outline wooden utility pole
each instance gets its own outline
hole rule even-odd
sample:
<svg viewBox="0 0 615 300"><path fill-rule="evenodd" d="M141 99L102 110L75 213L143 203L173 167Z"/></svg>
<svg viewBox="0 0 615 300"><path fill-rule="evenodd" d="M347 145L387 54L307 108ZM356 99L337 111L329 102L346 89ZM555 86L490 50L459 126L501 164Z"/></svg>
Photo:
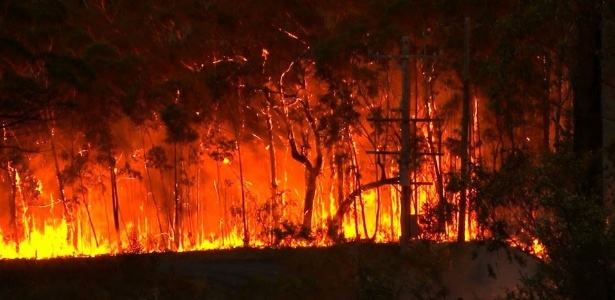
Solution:
<svg viewBox="0 0 615 300"><path fill-rule="evenodd" d="M401 64L402 80L402 91L400 104L401 124L401 149L399 165L401 192L400 206L401 212L400 220L401 230L400 245L403 251L407 248L407 244L410 239L410 211L411 207L410 198L411 193L409 175L410 151L410 105L409 96L410 98L408 71L409 37L405 35L402 39Z"/></svg>
<svg viewBox="0 0 615 300"><path fill-rule="evenodd" d="M469 158L469 153L468 149L469 141L470 113L469 75L469 49L470 27L470 18L466 17L464 24L464 29L465 33L464 44L463 73L463 90L462 109L461 132L461 140L460 147L461 152L460 156L461 160L460 174L461 178L461 187L459 205L458 230L457 241L461 242L465 241L467 198L467 184L469 180L468 172Z"/></svg>
<svg viewBox="0 0 615 300"><path fill-rule="evenodd" d="M410 179L411 146L410 141L412 133L410 127L410 122L432 122L432 119L412 119L410 116L410 90L408 68L408 61L413 58L432 58L436 55L409 55L409 36L403 36L402 43L401 54L397 56L389 55L378 55L375 57L388 59L395 58L399 58L402 77L402 91L399 109L400 114L400 118L388 118L386 119L368 118L368 121L377 122L399 122L401 134L401 147L400 151L367 151L368 154L387 155L399 155L399 176L401 188L400 211L400 224L401 230L400 243L401 251L405 253L412 235L418 233L418 228L412 228L418 225L412 222L411 211L411 185L428 185L432 183L424 182L411 182ZM441 155L438 153L419 153L417 152L413 155Z"/></svg>

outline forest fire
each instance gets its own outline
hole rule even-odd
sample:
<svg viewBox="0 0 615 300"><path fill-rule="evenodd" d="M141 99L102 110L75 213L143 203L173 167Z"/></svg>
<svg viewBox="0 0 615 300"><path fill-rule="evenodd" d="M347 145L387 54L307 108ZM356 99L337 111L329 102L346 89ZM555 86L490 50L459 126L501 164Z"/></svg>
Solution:
<svg viewBox="0 0 615 300"><path fill-rule="evenodd" d="M259 159L271 147L249 147L253 153L243 153L244 198L248 200L245 215L240 204L242 199L237 156L232 152L237 146L231 141L221 141L216 150L200 144L204 151L211 151L215 164L203 162L201 158L192 157L188 150L181 150L174 171L169 165L155 166L164 161L164 148L155 146L122 152L116 157L116 165L124 168L113 167L111 178L106 168L93 165L88 169L83 169L69 185L64 175L53 174L48 168L70 168L70 164L55 166L49 162L57 159L41 154L28 158L30 167L25 178L16 168L12 168L12 197L15 208L14 230L2 230L1 258L45 258L67 256L93 256L105 254L134 253L171 250L182 251L240 247L248 235L250 247L280 246L324 246L335 242L335 238L352 239L369 239L376 242L397 241L400 236L398 187L390 184L366 185L357 182L356 165L368 163L374 157L355 148L354 161L344 172L333 157L323 170L315 198L312 235L302 237L298 231L302 207L298 200L304 193L301 189L303 172L297 172L289 148L276 148L276 160L285 162L282 168L282 179L277 179L276 199L267 198L268 189L261 170L270 164ZM415 187L412 197L411 214L417 227L415 237L454 240L456 227L449 221L445 231L434 230L434 220L429 219L429 210L434 207L437 197L430 164L423 164L413 176L413 180L428 183ZM112 208L106 200L109 195L107 183L115 175L119 202L119 228L114 229ZM174 228L173 203L167 199L175 194L181 199L182 220L179 230ZM340 211L343 202L347 203L338 235L328 235L330 222ZM173 172L181 172L188 185L176 179L176 189L163 186L169 175L178 176ZM364 171L361 179L378 181L379 170ZM72 160L87 159L92 149L80 148ZM476 235L476 224L471 220L466 228L466 236L469 240ZM429 136L437 127L430 123L420 129L425 137ZM455 160L449 153L432 161L440 164ZM397 170L392 157L386 173L394 174ZM242 225L243 217L249 232L244 233ZM55 134L54 139L63 149L68 147L58 143L59 135ZM357 186L370 187L361 193ZM153 132L147 134L150 139L157 137ZM431 114L435 110L428 105Z"/></svg>
<svg viewBox="0 0 615 300"><path fill-rule="evenodd" d="M109 180L107 170L94 166L70 185L64 180L64 197L58 189L58 178L48 171L50 158L43 155L29 159L32 170L25 178L16 169L12 169L16 218L14 231L1 230L0 258L45 258L71 256L94 256L107 254L136 253L171 250L184 251L240 247L245 245L242 223L241 194L239 185L237 158L227 153L213 164L188 163L185 157L191 155L184 151L179 162L182 174L192 181L176 191L185 199L182 205L181 239L174 233L171 203L161 200L174 193L169 189L158 189L167 179L169 169L156 169L150 165L162 149L154 147L148 152L144 148L135 150L130 155L118 154L117 164L126 166L112 171L117 178L117 192L120 199L119 230L114 230L112 210L106 200L109 194L104 181ZM334 219L342 201L359 183L348 183L337 173L335 163L325 167L315 199L313 235L302 237L298 233L302 206L297 202L304 192L300 190L303 172L296 172L289 149L277 148L278 160L287 162L282 168L283 179L278 179L280 195L275 204L265 195L269 192L263 179L262 169L269 163L259 164L259 157L265 156L260 147L250 147L254 153L243 153L243 172L247 202L245 215L250 247L282 246L324 246L335 242L335 237L327 235L329 220ZM399 212L399 195L396 185L383 185L353 194L338 234L345 239L369 239L376 242L397 241L400 235ZM418 227L416 237L454 240L456 228L451 221L443 233L429 229L428 209L434 206L436 192L432 183L415 188L411 212ZM416 181L427 181L432 178L426 166L415 175ZM466 236L469 240L476 235L476 224L471 220L466 229ZM357 163L372 159L370 155L356 151ZM77 157L86 157L91 149L78 149ZM82 186L86 175L90 183L89 187ZM395 173L397 168L393 164L387 172ZM426 133L435 127L427 126L421 130ZM438 158L438 162L450 160L448 156ZM352 175L354 167L349 166L348 174ZM364 172L364 178L369 179L369 172Z"/></svg>
<svg viewBox="0 0 615 300"><path fill-rule="evenodd" d="M152 122L172 123L152 125L148 128L137 128L125 117L106 129L119 140L113 148L96 148L85 134L56 130L55 125L48 126L50 135L37 142L43 151L22 156L18 166L9 159L2 189L9 195L8 207L4 207L0 246L0 258L42 258L164 251L185 251L241 247L324 246L345 240L398 241L401 234L400 214L399 159L398 124L378 122L397 114L392 108L401 105L391 96L398 92L393 87L372 99L373 103L358 111L353 124L339 132L327 133L318 128L334 111L320 111L311 100L327 97L326 87L317 77L305 77L310 90L298 89L296 99L275 99L291 66L280 78L279 88L272 85L264 90L266 106L259 109L248 104L240 104L239 123L222 124L214 119L200 129L194 129L180 121L165 121L171 113L183 118L174 105L160 115L154 113ZM410 234L412 238L451 241L458 239L459 199L454 177L446 177L458 168L459 157L456 132L459 114L450 115L442 125L440 109L451 94L425 71L416 79L412 117L422 121L413 123L411 140L413 155L411 159ZM470 160L475 166L482 163L479 127L479 98L472 100ZM489 236L489 231L479 227L475 212L465 211L464 241ZM244 115L254 110L257 118L264 116L267 126L264 133L250 131L247 122L259 121ZM20 141L13 133L4 128L5 141ZM396 72L391 70L388 81L399 82ZM242 103L240 94L229 98L229 102ZM417 75L426 64L418 62L414 67ZM182 93L176 89L174 101L181 101ZM305 120L291 124L296 114ZM436 90L445 91L445 97L436 97ZM444 150L443 140L449 143Z"/></svg>
<svg viewBox="0 0 615 300"><path fill-rule="evenodd" d="M425 19L425 24L397 24L407 32L423 31L404 37L387 37L386 47L371 40L373 36L389 34L387 30L354 32L327 10L319 11L324 21L301 25L292 19L268 21L248 30L244 21L212 22L221 16L203 8L203 18L182 20L171 17L148 24L152 39L127 44L125 38L138 25L110 31L88 25L85 31L67 22L53 25L88 37L66 41L58 37L28 42L15 40L27 54L3 57L9 67L0 74L6 103L20 98L1 119L1 193L5 196L0 203L0 258L39 258L240 247L323 246L349 240L400 241L400 237L446 241L499 238L537 254L545 252L539 238L519 229L550 213L524 201L537 195L498 194L497 177L509 164L532 165L531 155L558 150L571 133L569 110L572 97L568 63L554 63L549 52L518 51L521 71L516 73L495 37L472 48L471 30L483 29L457 17L453 26ZM89 12L91 19L81 20L80 14L60 17L80 22L112 22L104 6ZM358 45L345 40L347 34L354 34ZM205 40L190 35L197 27ZM189 39L196 44L178 50ZM233 8L217 3L221 11ZM375 55L381 51L402 55Z"/></svg>
<svg viewBox="0 0 615 300"><path fill-rule="evenodd" d="M134 212L134 215L125 214L121 236L118 242L110 230L106 213L97 210L105 210L105 205L88 204L93 217L92 224L104 224L104 226L91 227L86 213L79 211L73 215L73 226L69 225L64 217L62 204L51 193L47 193L39 184L37 205L23 206L28 199L24 199L18 174L16 184L21 205L23 210L17 223L23 226L24 237L17 243L11 240L8 235L2 234L3 239L0 245L1 258L45 258L71 256L93 256L105 254L136 253L173 249L177 251L198 250L238 247L243 245L241 228L234 219L238 216L227 216L228 219L219 218L217 226L207 231L185 233L183 239L186 243L178 248L174 248L172 235L167 232L156 232L155 216L147 216L148 208L146 203L139 203L134 207L126 206L125 211ZM366 220L365 224L367 232L374 232L373 236L376 241L389 241L399 234L399 225L394 223L391 217L382 215L378 225L387 228L376 233L374 220ZM362 195L366 215L371 215L375 213L376 192L370 191ZM333 196L328 203L321 201L322 210L316 214L325 218L334 214ZM346 237L354 236L360 229L349 219L344 222L343 232ZM250 245L257 247L271 245L272 240L267 235L262 238L252 238ZM298 241L287 242L292 246L310 245L314 246L325 245L325 241ZM190 225L205 228L204 222L198 220ZM258 220L250 219L248 224L256 226ZM288 210L283 214L294 214L298 212ZM96 219L96 216L104 216L104 219Z"/></svg>
<svg viewBox="0 0 615 300"><path fill-rule="evenodd" d="M43 134L35 143L40 150L35 153L12 152L5 146L6 170L3 189L10 199L3 208L0 258L40 258L163 251L185 251L236 247L323 246L346 240L397 241L402 233L399 152L412 151L410 162L409 228L411 238L451 241L457 239L457 219L464 219L463 240L473 239L479 233L474 213L459 214L457 190L446 190L451 181L444 176L457 168L458 152L443 150L443 140L456 140L456 131L442 127L439 108L451 96L436 98L436 90L448 91L433 79L434 67L423 62L414 64L416 84L411 115L416 120L407 139L412 149L400 149L399 122L381 121L393 118L401 102L394 99L400 80L396 71L385 71L387 89L364 100L358 89L346 100L332 99L328 84L315 76L312 66L298 74L292 61L281 75L278 83L270 82L255 92L262 94L249 103L242 98L246 84L238 83L240 89L213 106L205 123L197 127L187 122L188 115L201 119L201 108L189 114L179 106L186 96L178 87L171 90L174 101L161 112L152 111L147 124L136 126L131 118L121 117L92 135L91 129L76 133L71 128L73 122L90 122L73 117L51 121L42 127ZM13 130L3 127L4 145L23 143ZM479 100L475 97L471 125L479 123ZM347 101L368 101L365 107L350 112ZM274 50L263 50L263 69ZM446 119L444 126L456 126L458 115ZM472 163L479 164L478 152L474 150L470 156ZM285 83L292 76L305 76L300 82ZM477 149L478 136L470 140L470 148ZM229 121L218 120L225 113L231 113ZM349 78L345 83L351 88L357 81ZM249 128L265 122L265 128ZM249 62L242 56L241 63ZM323 101L332 101L323 107Z"/></svg>
<svg viewBox="0 0 615 300"><path fill-rule="evenodd" d="M185 265L189 256L199 261L201 253L172 253L198 250L239 248L219 253L262 252L296 254L306 270L282 283L277 276L286 259L260 266L275 280L264 294L275 292L284 300L287 292L322 290L300 276L347 279L338 297L309 294L315 299L352 299L355 292L367 299L393 298L402 280L428 284L432 268L448 272L454 285L467 289L464 264L479 266L466 260L472 246L483 247L482 258L492 257L495 251L506 251L511 261L518 254L533 261L536 275L506 293L510 299L613 299L615 255L615 109L614 2L590 0L500 1L265 1L89 1L4 1L0 5L0 262L15 271L0 274L1 282L40 282L22 265L54 265L60 256L77 265L84 261L115 261L117 266L102 269L126 269L127 257L142 261L141 269L108 278L120 286L143 270L154 271L147 289L122 288L101 298L163 298L161 285L173 286L165 292L174 300L185 282L183 277L167 278L171 264ZM47 287L85 296L104 272L99 272L80 291L61 279L49 281ZM0 286L2 298L27 298L37 292L48 293L44 283L38 291L25 287L21 297L10 287ZM326 251L335 265L324 263L319 274L309 267ZM217 284L194 282L194 291L206 287L215 295ZM161 264L148 262L151 257L169 257ZM67 277L83 272L67 266ZM408 271L422 268L430 269L415 276ZM439 292L420 298L444 298Z"/></svg>

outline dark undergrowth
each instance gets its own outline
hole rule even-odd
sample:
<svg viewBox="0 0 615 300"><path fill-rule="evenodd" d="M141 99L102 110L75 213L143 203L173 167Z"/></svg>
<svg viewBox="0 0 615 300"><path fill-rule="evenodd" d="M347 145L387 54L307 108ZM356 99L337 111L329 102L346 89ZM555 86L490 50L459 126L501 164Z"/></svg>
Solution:
<svg viewBox="0 0 615 300"><path fill-rule="evenodd" d="M400 256L398 244L349 243L326 248L236 249L181 253L158 253L134 255L107 256L91 258L68 258L44 260L0 260L0 299L250 299L398 299L400 292L399 278L403 278L403 270L416 259L409 255Z"/></svg>

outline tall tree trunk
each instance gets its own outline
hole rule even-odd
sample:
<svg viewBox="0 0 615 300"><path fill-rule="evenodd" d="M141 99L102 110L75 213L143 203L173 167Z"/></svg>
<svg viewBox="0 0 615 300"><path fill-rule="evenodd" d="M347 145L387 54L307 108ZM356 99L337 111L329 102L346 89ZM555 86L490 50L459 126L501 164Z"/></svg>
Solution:
<svg viewBox="0 0 615 300"><path fill-rule="evenodd" d="M435 187L438 200L436 211L437 211L437 232L445 232L447 219L449 214L448 209L447 199L445 198L444 183L439 153L441 151L440 142L436 146L436 141L434 141L434 128L435 130L438 141L441 141L442 135L440 128L440 121L434 120L427 123L427 141L431 155L432 162L435 180ZM428 77L430 74L430 70L422 70L425 74L423 82L424 96L425 116L428 120L432 118L431 108L435 107L432 102L433 96L433 91L431 85L429 84ZM426 51L424 51L424 55L427 55Z"/></svg>
<svg viewBox="0 0 615 300"><path fill-rule="evenodd" d="M161 224L159 208L155 197L155 193L150 172L145 160L144 161L144 167L149 186L149 187L150 188L146 189L150 194L151 192L152 200L153 204L156 211L156 216L159 229L159 233L161 237L161 244L167 246L166 238L164 234L163 233L163 229ZM141 130L141 138L143 149L144 152L145 150L145 140L143 132Z"/></svg>
<svg viewBox="0 0 615 300"><path fill-rule="evenodd" d="M60 168L56 149L55 145L54 126L50 126L49 129L51 150L53 158L55 171L55 175L60 195L60 199L62 203L64 219L66 220L67 228L67 242L72 243L76 250L78 247L78 238L77 233L74 226L74 221L72 212L72 208L70 207L65 195L65 187Z"/></svg>
<svg viewBox="0 0 615 300"><path fill-rule="evenodd" d="M306 189L304 198L303 209L303 221L302 226L304 231L307 233L311 232L312 226L313 205L315 197L317 185L317 180L320 172L320 168L312 167L307 169L306 184Z"/></svg>
<svg viewBox="0 0 615 300"><path fill-rule="evenodd" d="M9 160L6 163L6 169L10 185L9 202L8 200L9 206L9 225L11 230L12 238L18 247L20 239L18 232L17 219L16 212L17 188L16 181L15 172L11 166Z"/></svg>
<svg viewBox="0 0 615 300"><path fill-rule="evenodd" d="M180 192L178 179L177 160L177 142L173 142L174 167L174 216L173 221L174 219L173 227L175 246L178 250L182 245L182 241L183 239L181 227L181 213Z"/></svg>
<svg viewBox="0 0 615 300"><path fill-rule="evenodd" d="M334 157L334 159L336 170L336 175L337 179L336 184L337 200L336 198L337 203L336 204L337 208L339 208L341 204L341 203L344 199L344 160L345 154L341 153L337 153Z"/></svg>
<svg viewBox="0 0 615 300"><path fill-rule="evenodd" d="M323 155L321 141L321 137L319 136L315 119L311 114L305 102L303 102L303 110L310 125L315 140L316 156L313 163L308 159L305 153L303 153L298 150L294 135L291 125L287 122L288 139L291 151L291 155L293 159L299 162L304 166L306 173L306 188L303 206L303 215L302 232L307 235L311 234L312 224L313 206L316 193L317 181L321 171L323 163Z"/></svg>
<svg viewBox="0 0 615 300"><path fill-rule="evenodd" d="M11 165L11 160L8 149L6 143L8 136L7 128L2 123L2 132L3 134L0 140L2 144L2 149L4 150L5 162L4 160L5 168L7 173L10 186L10 191L8 200L9 208L9 226L11 230L11 235L13 240L16 244L17 250L15 251L19 251L20 234L18 234L17 213L16 201L17 193L16 172Z"/></svg>
<svg viewBox="0 0 615 300"><path fill-rule="evenodd" d="M269 154L270 180L270 213L269 211L271 222L270 229L276 228L280 220L280 215L278 199L277 169L274 139L271 108L272 104L269 97L266 102L266 119L268 143L267 149ZM273 230L270 230L270 243L274 243L274 234Z"/></svg>
<svg viewBox="0 0 615 300"><path fill-rule="evenodd" d="M544 63L544 84L543 88L544 96L543 100L541 104L542 126L543 133L542 142L542 147L545 151L550 149L550 126L551 122L550 118L551 112L551 64L551 59L548 53L544 53L545 60Z"/></svg>
<svg viewBox="0 0 615 300"><path fill-rule="evenodd" d="M240 185L241 191L242 220L243 230L243 246L248 248L250 241L250 235L248 229L247 218L245 193L245 189L242 158L241 148L239 138L241 137L237 136L237 146L239 166ZM238 132L235 133L238 135Z"/></svg>
<svg viewBox="0 0 615 300"><path fill-rule="evenodd" d="M563 92L565 79L566 75L564 73L564 62L561 58L557 63L555 69L557 80L556 78L556 83L557 91L555 96L557 101L554 112L554 123L555 127L554 138L554 144L556 148L560 148L561 144L561 137L564 131L564 126L562 123L562 119L564 104L569 97L565 97Z"/></svg>
<svg viewBox="0 0 615 300"><path fill-rule="evenodd" d="M353 170L356 188L361 186L361 175L359 171L357 151L354 144L351 134L349 132L348 137L349 149L350 147L351 151L353 163ZM358 196L361 210L362 223L363 231L363 236L368 239L367 223L366 219L365 210L364 200L361 192ZM355 203L355 210L357 207ZM357 211L355 215L359 212ZM358 233L358 227L357 230Z"/></svg>
<svg viewBox="0 0 615 300"><path fill-rule="evenodd" d="M183 210L182 212L184 220L187 219L187 227L188 232L187 232L189 247L193 246L195 242L194 238L195 238L193 211L191 197L190 198L191 193L190 191L191 187L190 184L181 184L180 187L181 195L184 195L185 199L184 201L187 205L184 212ZM184 182L188 181L187 177L189 173L190 169L189 163L190 159L190 154L188 153L185 157L183 151L183 146L180 150L180 163L181 169L180 182ZM184 221L182 230L186 230L186 222ZM190 150L188 147L188 152Z"/></svg>
<svg viewBox="0 0 615 300"><path fill-rule="evenodd" d="M163 207L165 211L167 218L167 231L173 231L174 234L174 222L173 224L174 209L172 210L167 192L168 192L166 184L164 179L165 177L163 173L163 169L159 167L158 171L162 189L163 193ZM169 247L172 245L168 245Z"/></svg>
<svg viewBox="0 0 615 300"><path fill-rule="evenodd" d="M122 247L120 228L119 209L119 198L117 184L117 179L115 169L115 160L110 153L109 155L112 162L110 167L109 167L111 187L112 209L114 225L116 235L118 250L121 251Z"/></svg>
<svg viewBox="0 0 615 300"><path fill-rule="evenodd" d="M81 193L84 204L88 218L89 224L92 231L93 236L94 236L96 247L99 247L99 241L97 235L91 215L89 208L89 202L87 198L85 187L83 181L83 177L80 169L78 172L78 176L80 184L79 189Z"/></svg>
<svg viewBox="0 0 615 300"><path fill-rule="evenodd" d="M226 193L221 194L221 189L220 180L221 182L220 169L220 162L216 159L216 175L217 179L214 185L216 192L216 199L220 210L222 215L219 221L219 230L222 237L223 246L227 239L229 234L228 233L227 214Z"/></svg>
<svg viewBox="0 0 615 300"><path fill-rule="evenodd" d="M461 143L460 147L461 155L461 169L460 173L462 183L459 202L458 230L457 237L457 242L464 242L466 238L465 232L466 228L467 192L467 181L469 180L468 176L469 154L468 148L469 144L470 110L469 67L469 46L470 24L470 18L466 18L465 21L464 59L463 80L463 93L462 110L461 133Z"/></svg>
<svg viewBox="0 0 615 300"><path fill-rule="evenodd" d="M77 177L79 180L79 185L78 189L82 197L88 218L90 228L94 237L96 247L99 247L99 240L97 234L91 215L89 208L89 201L87 197L86 190L83 180L82 170L80 167L77 172ZM74 123L74 116L75 118L74 111L71 114L71 118L70 135L71 141L70 159L70 164L71 170L74 166L75 158L75 152L74 150L75 146ZM75 190L73 187L73 191Z"/></svg>
<svg viewBox="0 0 615 300"><path fill-rule="evenodd" d="M374 226L374 230L373 234L370 239L375 240L377 237L380 225L381 208L382 202L381 196L381 192L380 188L376 188L376 208ZM376 181L380 180L379 179L379 175L378 164L380 163L380 159L379 155L377 155L376 160Z"/></svg>
<svg viewBox="0 0 615 300"><path fill-rule="evenodd" d="M204 235L203 220L204 217L201 214L203 204L201 203L200 194L200 165L197 160L197 164L195 174L195 192L196 198L195 196L196 204L196 225L198 233L199 234L198 239L199 243L203 241L205 237Z"/></svg>
<svg viewBox="0 0 615 300"><path fill-rule="evenodd" d="M166 223L167 232L173 231L173 217L174 213L171 209L169 202L169 198L167 192L167 187L164 178L163 170L167 166L159 166L158 171L160 182L162 189L162 206L165 212L167 218ZM146 132L152 148L156 147L150 134L147 130ZM171 247L171 244L165 244L165 247ZM170 237L166 242L171 242ZM166 164L166 160L164 163Z"/></svg>
<svg viewBox="0 0 615 300"><path fill-rule="evenodd" d="M241 134L242 132L244 119L243 118L243 111L241 101L241 93L239 93L238 98L240 102L238 106L238 110L239 118L238 123L235 123L234 128L237 145L237 150L239 166L239 171L241 194L241 213L242 217L243 237L243 246L248 248L250 241L250 236L248 228L247 218L245 190L245 186L243 170L243 159L241 149Z"/></svg>

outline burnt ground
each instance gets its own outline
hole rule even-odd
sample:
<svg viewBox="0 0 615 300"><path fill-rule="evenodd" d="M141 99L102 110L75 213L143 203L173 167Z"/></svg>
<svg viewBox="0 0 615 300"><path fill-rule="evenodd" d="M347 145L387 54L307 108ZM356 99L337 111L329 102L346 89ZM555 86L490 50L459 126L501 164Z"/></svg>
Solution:
<svg viewBox="0 0 615 300"><path fill-rule="evenodd" d="M491 251L474 243L461 245L449 244L433 244L417 242L406 255L400 255L398 246L394 244L352 243L324 248L278 249L238 249L180 253L164 253L42 260L0 260L0 299L293 299L426 299L492 299L506 288L513 288L518 281L520 272L531 272L536 260L509 249ZM530 266L524 268L519 266L519 260Z"/></svg>

